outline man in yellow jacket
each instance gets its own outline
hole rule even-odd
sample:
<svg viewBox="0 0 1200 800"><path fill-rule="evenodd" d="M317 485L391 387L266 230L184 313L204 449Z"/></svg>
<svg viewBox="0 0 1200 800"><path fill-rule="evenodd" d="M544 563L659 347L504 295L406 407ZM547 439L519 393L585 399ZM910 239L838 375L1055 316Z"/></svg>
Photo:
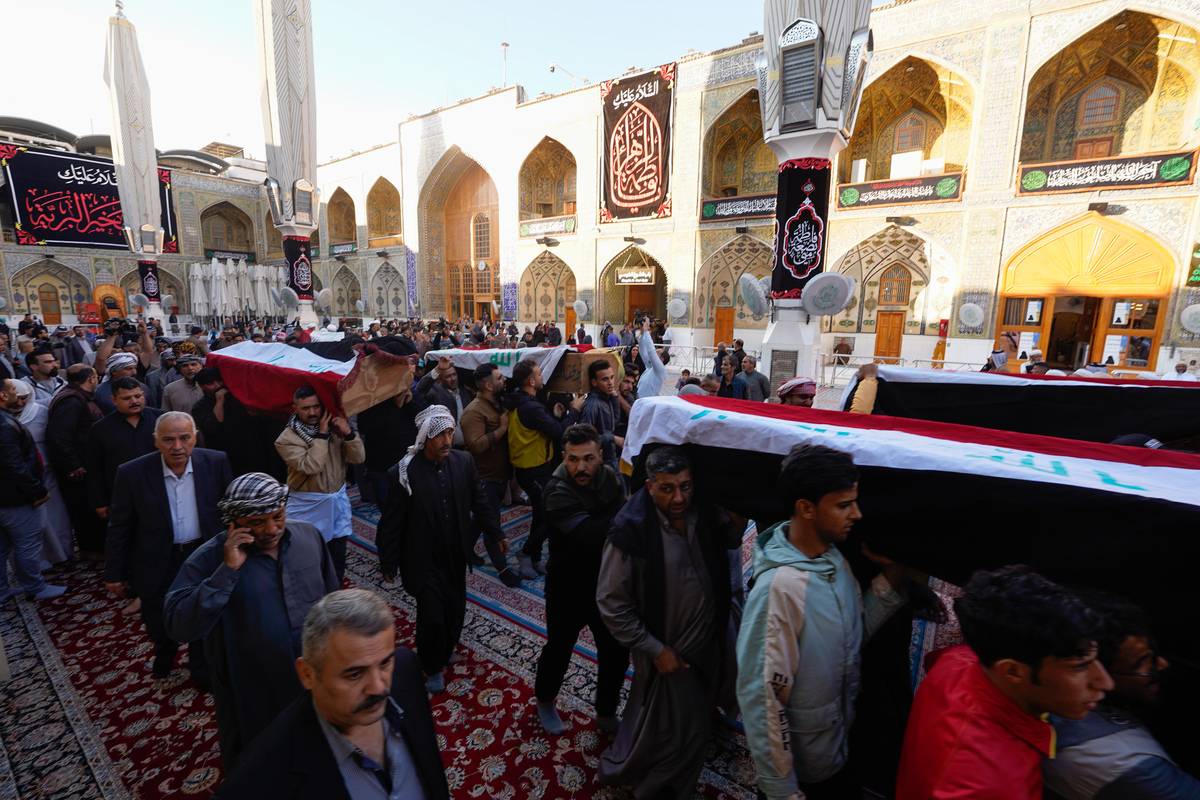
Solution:
<svg viewBox="0 0 1200 800"><path fill-rule="evenodd" d="M288 468L287 484L290 491L287 503L287 519L312 523L324 536L333 559L338 581L342 579L345 569L347 540L351 533L351 507L345 484L346 465L364 463L365 451L363 443L344 417L331 415L324 407L312 386L303 385L293 395L293 414L275 442L276 449Z"/></svg>

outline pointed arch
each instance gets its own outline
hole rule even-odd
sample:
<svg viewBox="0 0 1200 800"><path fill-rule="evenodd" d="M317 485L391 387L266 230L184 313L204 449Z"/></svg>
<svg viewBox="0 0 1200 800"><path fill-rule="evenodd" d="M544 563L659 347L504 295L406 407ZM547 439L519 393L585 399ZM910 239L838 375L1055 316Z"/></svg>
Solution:
<svg viewBox="0 0 1200 800"><path fill-rule="evenodd" d="M939 61L910 54L869 83L864 91L850 146L839 158L838 181L879 180L917 174L962 171L968 163L974 108L974 90L965 75ZM893 158L899 153L911 154L920 151L920 157Z"/></svg>
<svg viewBox="0 0 1200 800"><path fill-rule="evenodd" d="M931 271L927 242L908 230L892 224L859 242L835 262L834 269L855 280L856 290L850 305L839 314L827 319L825 329L834 333L874 333L878 311L905 312L904 333L915 334L936 332L938 308L929 308L930 305L942 305L929 298L925 290L930 285Z"/></svg>
<svg viewBox="0 0 1200 800"><path fill-rule="evenodd" d="M636 311L648 312L657 318L666 318L667 281L665 272L657 259L636 245L631 245L612 258L601 272L598 283L599 289L597 298L599 312L594 319L618 323L630 320ZM653 283L626 284L618 282L618 275L626 271L650 272Z"/></svg>
<svg viewBox="0 0 1200 800"><path fill-rule="evenodd" d="M551 320L557 322L566 321L566 307L576 300L577 289L575 275L567 263L549 251L544 251L535 258L524 271L520 279L518 301L518 319L529 321Z"/></svg>
<svg viewBox="0 0 1200 800"><path fill-rule="evenodd" d="M379 177L367 194L367 223L368 247L384 247L402 244L401 216L401 199L399 191L387 178Z"/></svg>
<svg viewBox="0 0 1200 800"><path fill-rule="evenodd" d="M266 256L267 260L284 259L282 244L282 235L279 230L275 225L269 210L264 217L264 224L266 247Z"/></svg>
<svg viewBox="0 0 1200 800"><path fill-rule="evenodd" d="M159 272L160 293L162 297L173 296L171 307L176 307L187 313L190 306L184 292L183 283L171 272L160 265ZM133 294L142 293L140 274L134 269L121 278L120 285L123 300ZM170 306L163 309L170 313Z"/></svg>
<svg viewBox="0 0 1200 800"><path fill-rule="evenodd" d="M342 265L334 276L332 284L334 313L341 317L358 317L362 315L358 310L356 304L362 297L361 283L357 275L346 265Z"/></svg>
<svg viewBox="0 0 1200 800"><path fill-rule="evenodd" d="M20 314L29 313L37 315L48 325L62 323L64 316L74 314L76 303L92 302L92 283L84 274L68 265L53 259L40 259L18 270L11 275L12 303L13 313Z"/></svg>
<svg viewBox="0 0 1200 800"><path fill-rule="evenodd" d="M372 312L382 318L402 318L408 316L406 297L405 284L398 270L389 263L385 261L376 272L372 282L372 290L370 300Z"/></svg>
<svg viewBox="0 0 1200 800"><path fill-rule="evenodd" d="M702 166L702 191L705 198L714 198L768 193L775 190L778 161L763 139L758 93L756 89L751 89L730 104L713 122L705 133Z"/></svg>
<svg viewBox="0 0 1200 800"><path fill-rule="evenodd" d="M326 211L328 219L327 226L331 245L340 244L357 244L357 227L354 203L349 194L339 186L329 198Z"/></svg>
<svg viewBox="0 0 1200 800"><path fill-rule="evenodd" d="M1200 74L1200 35L1195 28L1173 19L1126 9L1090 29L1041 64L1028 82L1019 159L1024 162L1069 160L1168 150L1188 146L1193 134L1189 109L1195 106L1196 81Z"/></svg>
<svg viewBox="0 0 1200 800"><path fill-rule="evenodd" d="M756 279L770 275L773 261L773 249L765 243L749 235L742 234L729 241L704 261L697 275L695 306L695 324L699 327L713 326L720 308L732 308L735 325L740 328L765 328L768 321L766 315L754 315L746 306L738 288L738 282L743 274L749 274Z"/></svg>
<svg viewBox="0 0 1200 800"><path fill-rule="evenodd" d="M207 207L200 215L202 233L203 249L208 250L253 254L256 252L253 221L244 211L228 201L223 201Z"/></svg>
<svg viewBox="0 0 1200 800"><path fill-rule="evenodd" d="M553 138L546 136L535 146L522 163L519 173L518 195L520 220L538 219L572 215L576 213L576 193L577 171L576 160L570 150Z"/></svg>

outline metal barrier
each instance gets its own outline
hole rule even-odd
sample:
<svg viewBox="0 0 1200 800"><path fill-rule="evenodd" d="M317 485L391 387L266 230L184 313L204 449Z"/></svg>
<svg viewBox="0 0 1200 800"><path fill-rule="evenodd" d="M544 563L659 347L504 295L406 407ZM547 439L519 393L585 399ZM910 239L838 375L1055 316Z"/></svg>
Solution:
<svg viewBox="0 0 1200 800"><path fill-rule="evenodd" d="M924 369L940 369L954 372L977 371L980 365L976 363L926 359L905 359L898 357L884 357L861 355L824 354L819 358L822 368L820 380L821 385L829 387L844 386L850 382L861 366L872 363Z"/></svg>

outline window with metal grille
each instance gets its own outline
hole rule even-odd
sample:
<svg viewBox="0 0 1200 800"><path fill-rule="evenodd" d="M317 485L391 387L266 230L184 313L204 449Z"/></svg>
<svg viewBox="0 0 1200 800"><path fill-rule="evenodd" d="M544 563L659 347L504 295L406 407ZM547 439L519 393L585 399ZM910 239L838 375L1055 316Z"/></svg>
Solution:
<svg viewBox="0 0 1200 800"><path fill-rule="evenodd" d="M817 72L816 68L817 42L811 42L787 49L783 53L782 71L783 75L782 88L784 105L789 105L794 103L812 106L815 102Z"/></svg>
<svg viewBox="0 0 1200 800"><path fill-rule="evenodd" d="M917 150L924 150L924 144L926 133L926 123L919 115L912 113L903 118L897 125L895 135L895 152L899 153Z"/></svg>
<svg viewBox="0 0 1200 800"><path fill-rule="evenodd" d="M1120 91L1113 85L1109 83L1098 83L1084 94L1081 100L1080 122L1081 126L1092 126L1115 122L1117 118L1118 107L1120 98Z"/></svg>
<svg viewBox="0 0 1200 800"><path fill-rule="evenodd" d="M880 278L879 293L879 305L905 305L909 303L911 284L911 274L908 269L901 265L894 265L886 270Z"/></svg>
<svg viewBox="0 0 1200 800"><path fill-rule="evenodd" d="M475 262L491 258L490 218L485 214L479 214L474 217L472 224L473 228L473 239L474 249L473 258Z"/></svg>

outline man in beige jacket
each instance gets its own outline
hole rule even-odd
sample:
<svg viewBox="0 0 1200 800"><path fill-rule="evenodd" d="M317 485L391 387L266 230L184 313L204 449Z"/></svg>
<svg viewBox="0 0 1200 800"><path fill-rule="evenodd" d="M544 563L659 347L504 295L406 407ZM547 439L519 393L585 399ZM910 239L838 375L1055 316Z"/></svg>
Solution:
<svg viewBox="0 0 1200 800"><path fill-rule="evenodd" d="M351 533L351 507L345 484L346 465L364 463L365 451L363 443L344 417L335 417L325 410L314 389L306 385L299 388L293 396L293 414L275 443L276 450L288 467L287 484L290 490L287 502L287 518L313 524L324 536L333 560L338 580L342 579L345 569L347 540Z"/></svg>

